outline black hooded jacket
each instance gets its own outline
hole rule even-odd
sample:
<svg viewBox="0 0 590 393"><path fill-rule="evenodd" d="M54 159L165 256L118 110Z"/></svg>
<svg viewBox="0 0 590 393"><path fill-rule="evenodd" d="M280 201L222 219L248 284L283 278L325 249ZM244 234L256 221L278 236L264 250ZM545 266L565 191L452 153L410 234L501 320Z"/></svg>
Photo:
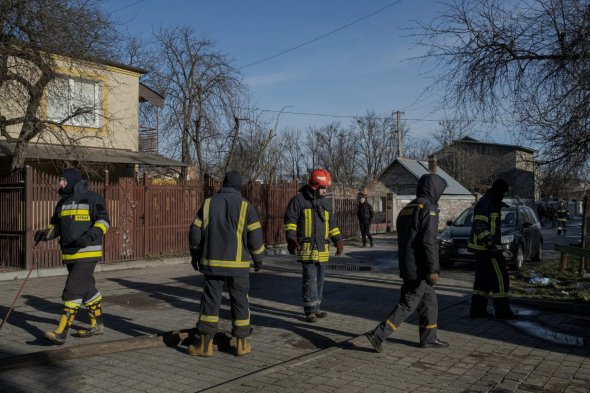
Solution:
<svg viewBox="0 0 590 393"><path fill-rule="evenodd" d="M416 193L417 197L402 209L397 218L396 224L398 236L400 275L404 280L411 280L426 279L429 274L439 271L439 260L437 235L438 231L439 215L438 202L447 185L446 181L437 174L428 174L422 176L419 180Z"/></svg>

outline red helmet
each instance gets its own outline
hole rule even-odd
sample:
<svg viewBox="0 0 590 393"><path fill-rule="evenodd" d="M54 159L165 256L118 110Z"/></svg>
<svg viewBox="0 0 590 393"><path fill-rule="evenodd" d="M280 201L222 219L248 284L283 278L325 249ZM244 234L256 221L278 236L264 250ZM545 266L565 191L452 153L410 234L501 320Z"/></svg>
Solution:
<svg viewBox="0 0 590 393"><path fill-rule="evenodd" d="M308 185L311 189L316 190L320 187L327 187L331 186L331 176L329 172L325 170L321 169L315 169L310 172L310 175L308 181Z"/></svg>

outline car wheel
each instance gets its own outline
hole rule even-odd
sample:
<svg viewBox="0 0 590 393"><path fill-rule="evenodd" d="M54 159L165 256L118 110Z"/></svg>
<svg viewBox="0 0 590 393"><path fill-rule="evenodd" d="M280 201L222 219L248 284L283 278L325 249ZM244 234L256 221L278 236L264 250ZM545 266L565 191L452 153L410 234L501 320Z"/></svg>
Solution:
<svg viewBox="0 0 590 393"><path fill-rule="evenodd" d="M514 258L514 269L518 271L523 267L524 261L524 253L523 249L522 244L519 244Z"/></svg>
<svg viewBox="0 0 590 393"><path fill-rule="evenodd" d="M537 253L536 254L531 260L535 262L540 262L542 261L543 253L543 243L542 239L539 241Z"/></svg>

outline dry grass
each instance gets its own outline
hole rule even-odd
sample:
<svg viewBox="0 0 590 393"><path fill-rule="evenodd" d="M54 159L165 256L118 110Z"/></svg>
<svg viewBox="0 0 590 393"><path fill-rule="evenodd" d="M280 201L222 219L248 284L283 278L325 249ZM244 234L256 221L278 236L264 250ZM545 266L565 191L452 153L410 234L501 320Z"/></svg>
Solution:
<svg viewBox="0 0 590 393"><path fill-rule="evenodd" d="M561 272L560 265L558 260L549 260L541 265L524 269L513 278L511 282L511 290L512 296L518 297L590 303L590 273L580 274L578 271L579 263L572 257L565 272ZM534 276L549 278L550 281L548 285L536 284L530 281Z"/></svg>

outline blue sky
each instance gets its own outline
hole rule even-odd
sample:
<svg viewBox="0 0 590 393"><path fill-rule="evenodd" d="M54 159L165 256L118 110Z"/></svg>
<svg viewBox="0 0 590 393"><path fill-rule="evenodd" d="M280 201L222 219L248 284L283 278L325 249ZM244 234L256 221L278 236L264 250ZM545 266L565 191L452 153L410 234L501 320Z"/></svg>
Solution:
<svg viewBox="0 0 590 393"><path fill-rule="evenodd" d="M426 69L418 60L409 60L421 53L422 48L416 47L409 28L416 27L416 20L431 20L442 7L432 0L235 0L104 0L104 7L118 22L118 30L148 38L161 27L188 25L214 41L218 49L232 57L236 67L240 69L250 89L253 103L257 108L276 111L288 106L280 117L279 128L292 127L303 129L310 125L319 126L335 121L345 124L352 120L346 116L363 115L368 109L383 114L399 110L406 113L402 116L414 136L424 136L437 127L437 120L443 118L445 114L435 110L436 97L431 93L421 96L431 81L422 75ZM288 53L252 66L248 65L326 34L389 5L391 6L351 26ZM313 113L340 116L336 117L291 114L286 112ZM276 120L276 113L271 112L268 117Z"/></svg>

